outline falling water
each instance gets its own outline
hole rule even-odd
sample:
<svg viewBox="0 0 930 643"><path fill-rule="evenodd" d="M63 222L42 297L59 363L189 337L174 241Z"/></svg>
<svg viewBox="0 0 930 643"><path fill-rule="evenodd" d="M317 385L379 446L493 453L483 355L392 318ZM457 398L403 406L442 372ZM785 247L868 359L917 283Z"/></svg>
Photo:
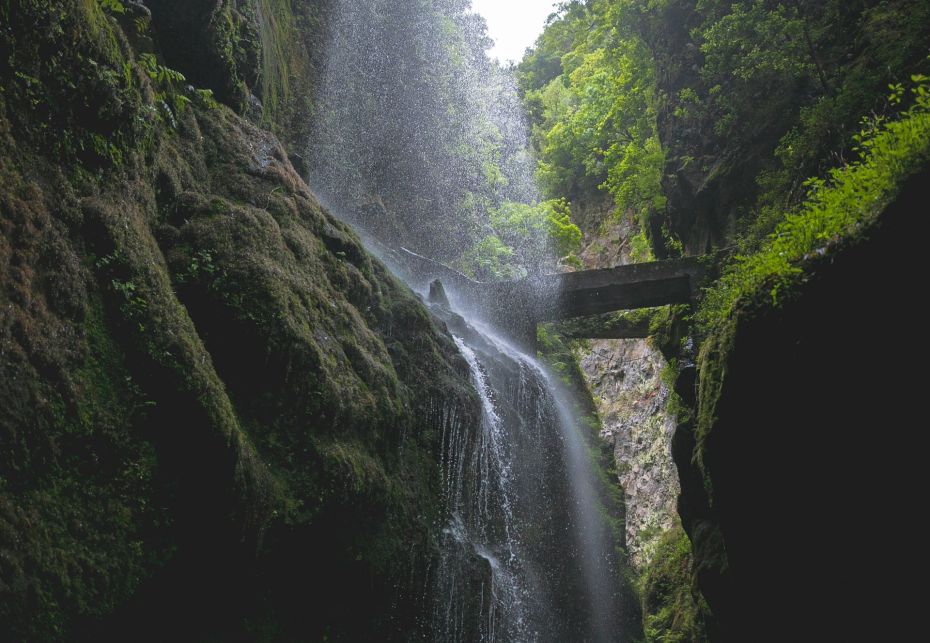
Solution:
<svg viewBox="0 0 930 643"><path fill-rule="evenodd" d="M437 641L623 641L617 563L589 455L569 399L561 384L545 368L478 321L469 322L441 307L433 307L436 314L445 320L470 367L473 382L482 402L483 417L479 428L460 424L443 436L443 466L449 521L443 533L435 610Z"/></svg>
<svg viewBox="0 0 930 643"><path fill-rule="evenodd" d="M439 526L441 555L428 582L432 593L431 638L440 641L627 641L622 625L632 616L622 613L620 568L604 501L583 427L571 398L557 378L506 339L506 329L494 329L481 319L490 316L456 292L449 293L452 304L434 303L432 312L445 322L469 368L481 406L480 423L449 422L442 436L441 464L445 517ZM450 55L448 19L464 33L476 26L464 0L332 0L329 51L321 83L321 105L310 150L310 184L331 208L357 227L371 250L414 289L424 294L433 275L406 265L390 247L402 244L446 261L457 256L481 234L483 212L466 213L451 200L471 193L469 158L449 151L465 140L480 148L491 136L506 179L495 199L535 201L525 128L512 78L486 61L478 28L475 47L465 47L466 56ZM452 65L457 73L443 76L443 64ZM456 97L455 110L443 105L450 95Z"/></svg>

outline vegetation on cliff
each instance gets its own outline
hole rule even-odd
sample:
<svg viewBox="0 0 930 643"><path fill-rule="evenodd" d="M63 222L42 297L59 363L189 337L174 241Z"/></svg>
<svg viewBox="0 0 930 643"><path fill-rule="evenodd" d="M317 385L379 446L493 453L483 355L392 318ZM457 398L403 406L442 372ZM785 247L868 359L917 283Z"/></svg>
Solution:
<svg viewBox="0 0 930 643"><path fill-rule="evenodd" d="M518 76L533 129L532 143L539 159L538 177L549 196L584 202L594 199L598 190L609 192L614 198L619 213L641 217L644 224L650 213L664 205L660 182L664 156L658 141L655 118L655 78L648 52L635 30L635 3L596 1L566 3L518 67ZM586 227L596 229L600 221L581 221Z"/></svg>
<svg viewBox="0 0 930 643"><path fill-rule="evenodd" d="M913 79L911 107L898 118L868 117L863 120L864 129L855 138L859 159L831 170L828 179L812 179L807 182L808 198L795 211L787 213L771 235L757 244L755 252L738 256L725 269L720 279L707 290L696 319L706 332L728 321L735 303L744 298L751 298L761 289L769 291L773 304L785 297L785 291L804 276L804 261L830 252L832 246L864 233L893 201L905 179L930 163L930 78L916 74ZM904 100L905 90L903 83L892 87L891 102L898 105Z"/></svg>
<svg viewBox="0 0 930 643"><path fill-rule="evenodd" d="M449 422L474 422L478 408L466 366L449 335L319 202L303 182L312 159L319 188L386 240L412 246L481 279L513 278L574 264L584 230L595 235L609 215L636 223L631 255L642 259L736 248L692 320L680 309L610 316L596 323L616 333L649 333L673 360L668 384L682 410L674 447L682 485L682 528L666 535L638 581L647 641L687 641L754 632L750 617L770 615L779 595L766 581L783 573L800 580L826 559L826 585L858 607L866 602L844 588L846 563L872 544L832 528L861 510L845 486L869 454L852 430L860 404L872 427L911 424L887 421L880 404L898 394L888 375L902 369L885 351L862 352L883 380L873 394L836 338L851 345L864 330L889 338L899 329L882 316L896 301L878 285L865 290L879 305L857 310L858 286L868 282L869 243L880 250L877 274L889 282L917 251L912 226L902 224L901 192L923 197L912 176L930 164L930 4L925 0L749 0L578 0L562 3L535 47L515 70L502 69L487 58L485 26L466 0L349 3L364 31L339 23L328 0L0 0L0 639L403 640L430 636L424 593L438 548L440 435ZM814 554L781 541L770 517L788 495L829 538L813 532ZM580 384L571 343L544 326L538 338L555 371ZM328 37L358 70L323 90L319 84ZM593 447L614 527L620 525L620 490L607 484L610 456ZM521 107L509 91L514 72L530 122L535 160L523 149ZM819 588L797 587L805 617L816 622ZM852 461L838 482L822 474L822 461ZM778 391L777 413L755 417L769 400L756 381ZM345 120L376 125L328 137ZM752 604L738 594L747 586L766 599ZM836 329L861 318L869 324L837 334ZM817 495L804 485L813 479L831 492ZM739 496L744 480L763 500ZM584 208L608 196L613 208ZM781 481L795 463L799 480Z"/></svg>

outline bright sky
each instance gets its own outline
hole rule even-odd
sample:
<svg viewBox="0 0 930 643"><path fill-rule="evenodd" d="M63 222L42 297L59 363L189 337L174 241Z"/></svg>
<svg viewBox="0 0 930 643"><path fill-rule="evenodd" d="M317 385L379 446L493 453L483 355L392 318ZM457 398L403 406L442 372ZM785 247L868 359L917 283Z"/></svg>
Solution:
<svg viewBox="0 0 930 643"><path fill-rule="evenodd" d="M526 48L531 46L542 31L547 18L556 9L554 0L471 0L474 10L484 16L488 24L489 35L496 43L489 53L493 57L499 58L502 62L511 61L520 62Z"/></svg>

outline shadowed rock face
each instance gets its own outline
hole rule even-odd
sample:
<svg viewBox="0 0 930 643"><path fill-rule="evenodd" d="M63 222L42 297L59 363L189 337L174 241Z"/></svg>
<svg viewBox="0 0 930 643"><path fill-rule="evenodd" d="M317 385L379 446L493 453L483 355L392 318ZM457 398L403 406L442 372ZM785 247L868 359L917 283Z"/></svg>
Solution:
<svg viewBox="0 0 930 643"><path fill-rule="evenodd" d="M926 347L912 339L921 336L920 319L901 311L900 291L888 286L919 270L921 249L912 227L914 213L925 211L929 174L925 172L909 180L897 202L883 214L875 228L808 265L809 278L791 298L774 309L767 293L737 309L731 322L706 339L698 361L697 420L677 430L674 450L682 481L681 516L694 545L697 581L714 614L719 641L863 639L906 638L915 627L913 597L898 580L922 545L904 518L922 498L922 451L914 448L915 402L922 397L922 383L906 374L926 357ZM693 391L693 373L679 382L680 392Z"/></svg>

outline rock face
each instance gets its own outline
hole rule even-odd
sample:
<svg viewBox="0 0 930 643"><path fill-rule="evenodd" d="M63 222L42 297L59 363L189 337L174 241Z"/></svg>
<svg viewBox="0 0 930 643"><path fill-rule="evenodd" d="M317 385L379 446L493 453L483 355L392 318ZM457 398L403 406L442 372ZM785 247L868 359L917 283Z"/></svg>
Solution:
<svg viewBox="0 0 930 643"><path fill-rule="evenodd" d="M478 408L465 361L416 297L365 252L355 234L319 206L273 134L183 84L156 58L142 58L130 31L144 28L103 2L23 2L0 6L0 356L0 640L409 640L428 635L426 592L440 521L439 438L447 421L476 421ZM216 87L235 87L244 76L212 78ZM162 3L151 2L155 27ZM156 28L145 41L160 42Z"/></svg>
<svg viewBox="0 0 930 643"><path fill-rule="evenodd" d="M633 565L641 570L650 562L661 535L678 524L676 505L679 488L676 468L672 460L670 446L675 423L666 410L668 390L659 378L665 363L661 355L644 340L592 340L590 349L582 355L579 363L595 402L602 427L601 437L612 444L620 483L624 491L625 507L626 543Z"/></svg>
<svg viewBox="0 0 930 643"><path fill-rule="evenodd" d="M671 370L658 346L677 345L675 326L677 313L670 311L663 329L651 328L653 315L640 312L630 324L658 334L648 339L588 340L576 353L580 372L589 391L601 425L601 437L612 447L616 474L624 495L625 521L625 545L638 582L645 641L686 641L700 643L706 640L706 605L693 588L691 545L682 528L678 513L679 479L671 448L677 420L669 411L671 394L664 381L666 372ZM629 263L633 252L632 240L639 227L628 217L614 218L608 201L595 199L593 205L577 206L576 220L587 221L586 245L581 257L588 268L608 267ZM593 331L616 323L613 318L591 318L579 326Z"/></svg>
<svg viewBox="0 0 930 643"><path fill-rule="evenodd" d="M647 566L663 534L677 524L676 502L679 489L676 469L671 456L671 440L675 424L667 412L668 391L660 378L666 363L661 353L647 340L591 340L588 348L579 354L579 365L595 403L602 426L601 437L613 446L619 481L624 491L626 511L626 543L636 570L642 570ZM586 247L581 256L586 268L601 268L622 265L630 261L629 239L636 233L636 225L625 218L615 222L608 216L606 225L595 233L588 233Z"/></svg>
<svg viewBox="0 0 930 643"><path fill-rule="evenodd" d="M913 177L874 228L806 263L806 282L776 307L767 291L735 308L732 317L703 342L695 371L686 368L678 385L683 397L696 390L696 418L679 426L673 446L683 491L680 507L683 524L693 542L697 581L713 612L715 641L844 640L903 640L922 627L919 607L900 579L921 555L923 537L906 526L914 507L923 505L924 452L915 446L913 429L920 424L912 402L922 398L923 382L903 373L926 360L926 346L908 340L922 335L922 320L910 314L889 314L900 307L902 291L893 286L921 270L921 239L912 226L914 213L925 212L929 171ZM899 526L886 530L887 521Z"/></svg>

